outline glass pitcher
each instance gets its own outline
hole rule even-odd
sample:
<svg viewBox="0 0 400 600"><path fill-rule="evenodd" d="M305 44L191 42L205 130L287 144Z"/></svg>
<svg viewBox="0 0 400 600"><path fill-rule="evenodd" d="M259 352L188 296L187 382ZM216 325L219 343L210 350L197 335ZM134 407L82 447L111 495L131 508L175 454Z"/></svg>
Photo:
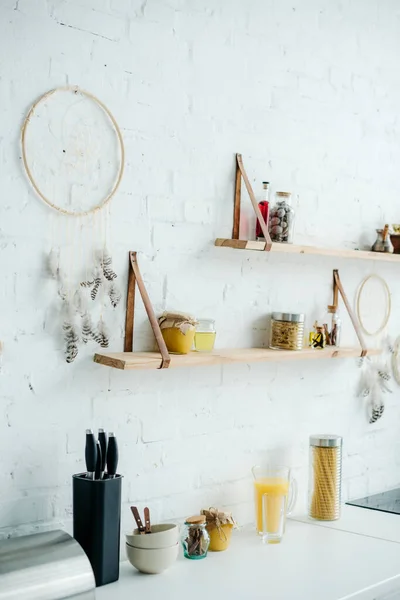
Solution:
<svg viewBox="0 0 400 600"><path fill-rule="evenodd" d="M270 533L274 533L275 524L280 522L282 499L284 496L284 517L292 513L297 499L297 481L291 477L291 471L289 467L272 465L263 467L257 465L252 468L252 472L254 479L254 489L256 528L259 535L265 536L269 529L271 529ZM274 513L276 513L276 519L274 519Z"/></svg>

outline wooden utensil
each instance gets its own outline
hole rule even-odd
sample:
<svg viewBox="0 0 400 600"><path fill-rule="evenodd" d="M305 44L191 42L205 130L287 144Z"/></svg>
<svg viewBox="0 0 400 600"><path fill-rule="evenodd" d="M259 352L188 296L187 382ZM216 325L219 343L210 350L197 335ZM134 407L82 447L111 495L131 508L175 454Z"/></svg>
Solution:
<svg viewBox="0 0 400 600"><path fill-rule="evenodd" d="M136 506L131 506L131 511L135 519L140 535L144 535L145 533L145 527L144 527L138 510Z"/></svg>
<svg viewBox="0 0 400 600"><path fill-rule="evenodd" d="M150 534L151 532L150 513L149 508L145 506L144 510L145 528L145 532L146 534Z"/></svg>

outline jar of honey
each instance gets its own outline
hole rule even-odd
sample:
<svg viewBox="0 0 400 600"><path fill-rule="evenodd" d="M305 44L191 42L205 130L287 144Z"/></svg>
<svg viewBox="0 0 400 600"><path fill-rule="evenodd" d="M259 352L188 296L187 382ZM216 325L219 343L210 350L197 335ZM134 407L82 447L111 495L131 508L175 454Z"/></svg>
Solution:
<svg viewBox="0 0 400 600"><path fill-rule="evenodd" d="M229 546L231 539L232 529L236 527L236 523L231 513L229 512L221 511L216 508L211 507L208 509L202 509L201 514L205 516L207 525L206 527L210 537L210 541L209 550L217 552L226 550Z"/></svg>
<svg viewBox="0 0 400 600"><path fill-rule="evenodd" d="M159 319L160 328L166 345L169 352L173 354L188 354L192 349L195 333L195 329L197 322L193 317L185 313L169 312L164 312Z"/></svg>

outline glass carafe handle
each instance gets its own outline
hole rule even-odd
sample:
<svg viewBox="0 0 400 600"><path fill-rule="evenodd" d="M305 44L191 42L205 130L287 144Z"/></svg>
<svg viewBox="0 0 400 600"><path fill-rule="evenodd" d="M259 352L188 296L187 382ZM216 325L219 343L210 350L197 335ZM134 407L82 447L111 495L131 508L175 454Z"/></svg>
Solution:
<svg viewBox="0 0 400 600"><path fill-rule="evenodd" d="M287 515L291 514L295 506L297 499L298 492L298 488L297 481L293 478L290 480L289 493L287 508Z"/></svg>

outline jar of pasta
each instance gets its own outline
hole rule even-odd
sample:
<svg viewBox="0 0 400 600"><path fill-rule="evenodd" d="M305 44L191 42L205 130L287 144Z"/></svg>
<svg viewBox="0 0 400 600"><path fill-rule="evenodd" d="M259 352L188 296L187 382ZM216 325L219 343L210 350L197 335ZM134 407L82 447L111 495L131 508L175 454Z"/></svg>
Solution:
<svg viewBox="0 0 400 600"><path fill-rule="evenodd" d="M305 314L273 312L271 316L271 326L269 347L272 349L281 350L302 350L304 341Z"/></svg>
<svg viewBox="0 0 400 600"><path fill-rule="evenodd" d="M340 518L341 487L342 473L342 437L335 435L324 435L310 435L309 511L309 516L315 519L331 521L336 520Z"/></svg>

